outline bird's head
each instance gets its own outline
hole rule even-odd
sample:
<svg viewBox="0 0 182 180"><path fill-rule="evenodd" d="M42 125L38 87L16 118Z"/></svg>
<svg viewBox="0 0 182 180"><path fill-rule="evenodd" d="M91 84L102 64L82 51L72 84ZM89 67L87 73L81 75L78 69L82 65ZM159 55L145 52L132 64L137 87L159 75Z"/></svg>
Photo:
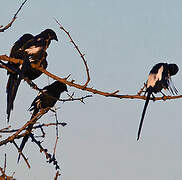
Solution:
<svg viewBox="0 0 182 180"><path fill-rule="evenodd" d="M60 91L63 92L65 91L68 92L67 87L68 86L64 83L57 81L54 82L55 86L55 87L59 88Z"/></svg>
<svg viewBox="0 0 182 180"><path fill-rule="evenodd" d="M176 74L179 70L178 66L175 64L169 64L168 67L170 76L172 76Z"/></svg>
<svg viewBox="0 0 182 180"><path fill-rule="evenodd" d="M54 40L58 41L58 39L56 33L51 29L47 29L45 30L40 34L42 34L49 37L51 39L49 40Z"/></svg>

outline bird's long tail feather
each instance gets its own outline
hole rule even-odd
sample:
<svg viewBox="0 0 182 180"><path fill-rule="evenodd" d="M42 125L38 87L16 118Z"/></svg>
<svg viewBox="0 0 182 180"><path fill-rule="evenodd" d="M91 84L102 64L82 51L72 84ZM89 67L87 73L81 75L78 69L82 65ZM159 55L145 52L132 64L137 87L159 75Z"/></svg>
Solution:
<svg viewBox="0 0 182 180"><path fill-rule="evenodd" d="M14 73L10 74L7 85L6 89L7 95L7 116L8 122L9 122L11 110L13 110L14 99L15 99L17 89L19 88L16 88L20 85L18 85L18 81L17 74L12 74Z"/></svg>
<svg viewBox="0 0 182 180"><path fill-rule="evenodd" d="M19 85L20 85L21 81L24 77L24 72L26 72L29 67L30 69L30 64L28 59L25 59L23 63L21 71L19 71L19 75L18 77L17 73L11 73L9 77L9 79L7 85L7 119L9 123L10 115L11 111L13 110L14 102L18 89Z"/></svg>
<svg viewBox="0 0 182 180"><path fill-rule="evenodd" d="M20 148L19 148L22 153L22 151L23 149L30 136L29 134L30 134L33 127L33 124L30 124L27 128L26 132L28 133L24 136L24 137L21 143ZM36 108L33 113L31 117L31 119L38 113L39 109ZM19 162L20 158L20 153L17 160L17 164Z"/></svg>
<svg viewBox="0 0 182 180"><path fill-rule="evenodd" d="M140 136L143 123L144 117L146 112L147 106L148 106L151 94L152 93L148 92L144 107L142 114L141 120L139 126L137 137L137 142L139 140Z"/></svg>

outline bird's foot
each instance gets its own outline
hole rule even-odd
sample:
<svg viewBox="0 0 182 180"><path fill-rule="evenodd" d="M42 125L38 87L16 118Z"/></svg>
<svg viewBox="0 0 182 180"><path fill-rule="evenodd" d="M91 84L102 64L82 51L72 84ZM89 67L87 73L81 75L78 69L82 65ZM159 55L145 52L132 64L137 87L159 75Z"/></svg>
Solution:
<svg viewBox="0 0 182 180"><path fill-rule="evenodd" d="M165 102L167 96L161 91L159 92L163 95L162 98Z"/></svg>
<svg viewBox="0 0 182 180"><path fill-rule="evenodd" d="M154 101L155 101L155 96L152 94L151 93L152 97L151 99Z"/></svg>

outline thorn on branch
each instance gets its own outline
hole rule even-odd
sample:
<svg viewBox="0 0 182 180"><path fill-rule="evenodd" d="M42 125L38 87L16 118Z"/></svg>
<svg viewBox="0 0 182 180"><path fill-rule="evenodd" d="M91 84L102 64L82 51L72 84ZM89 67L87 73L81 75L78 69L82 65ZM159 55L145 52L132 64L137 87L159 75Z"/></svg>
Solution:
<svg viewBox="0 0 182 180"><path fill-rule="evenodd" d="M144 85L137 94L140 96L142 92L146 92L144 90L146 87L146 83L144 83Z"/></svg>
<svg viewBox="0 0 182 180"><path fill-rule="evenodd" d="M118 90L114 91L114 92L109 94L108 96L112 96L116 95L119 91L120 90Z"/></svg>
<svg viewBox="0 0 182 180"><path fill-rule="evenodd" d="M91 97L94 97L91 95L87 95L79 98L75 98L73 97L74 95L74 91L71 95L67 93L67 94L69 98L67 99L60 99L58 100L63 102L70 101L79 101L85 104L84 99Z"/></svg>
<svg viewBox="0 0 182 180"><path fill-rule="evenodd" d="M48 153L48 150L44 148L43 147L41 144L41 142L36 140L33 134L31 132L30 136L32 140L32 142L33 142L38 145L39 149L40 147L40 152L44 152L44 153L46 157L46 159L48 159L47 163L48 162L49 163L53 163L53 165L54 165L56 170L59 169L60 169L60 168L56 159L54 155L55 154L51 155L52 154Z"/></svg>
<svg viewBox="0 0 182 180"><path fill-rule="evenodd" d="M63 122L61 123L60 123L63 127L67 125L67 123Z"/></svg>
<svg viewBox="0 0 182 180"><path fill-rule="evenodd" d="M64 79L66 80L72 75L70 74L65 78Z"/></svg>

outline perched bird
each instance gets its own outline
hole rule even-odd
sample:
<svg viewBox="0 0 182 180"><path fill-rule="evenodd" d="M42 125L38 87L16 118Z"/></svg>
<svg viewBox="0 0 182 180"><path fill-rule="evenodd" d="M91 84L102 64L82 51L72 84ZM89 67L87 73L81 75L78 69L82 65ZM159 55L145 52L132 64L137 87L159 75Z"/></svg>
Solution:
<svg viewBox="0 0 182 180"><path fill-rule="evenodd" d="M16 58L24 60L24 64L14 64L10 62L12 69L15 73L9 73L8 71L9 77L6 90L7 94L7 115L8 123L10 118L10 113L13 108L14 101L17 93L18 88L22 79L26 77L30 80L33 80L39 77L42 73L41 71L31 68L31 64L36 64L40 63L40 64L45 70L47 67L47 63L46 59L47 55L46 50L49 46L52 39L58 41L56 34L53 30L49 29L47 29L35 36L34 36L30 34L25 34L18 40L17 40L12 48L10 53L10 57Z"/></svg>
<svg viewBox="0 0 182 180"><path fill-rule="evenodd" d="M35 115L40 112L40 110L53 107L55 105L61 94L62 93L65 91L68 92L66 84L63 83L58 81L56 81L51 84L47 86L46 85L34 100L32 103L30 109L29 107L29 111L33 111L33 115L32 113L31 120ZM33 124L30 124L27 128L26 133L27 131L27 133L23 139L21 144L20 146L20 150L22 151L27 141L28 141L29 135L30 134L33 127ZM18 160L19 162L20 156L20 155L19 155Z"/></svg>
<svg viewBox="0 0 182 180"><path fill-rule="evenodd" d="M37 35L32 39L26 42L19 50L24 52L28 54L29 55L37 54L37 53L43 49L44 49L45 52L46 50L49 46L51 41L54 40L58 41L58 39L56 33L51 29L48 29L44 30L44 31Z"/></svg>
<svg viewBox="0 0 182 180"><path fill-rule="evenodd" d="M162 63L158 63L152 68L149 74L147 82L146 91L147 95L146 100L143 111L141 119L139 126L137 140L139 140L143 122L146 111L151 95L154 97L153 93L157 93L160 92L164 95L162 92L162 89L166 89L173 94L177 94L178 92L174 85L173 84L171 78L171 76L175 75L178 71L179 69L177 65L175 64Z"/></svg>
<svg viewBox="0 0 182 180"><path fill-rule="evenodd" d="M9 123L10 113L10 111L13 110L13 102L16 95L16 91L18 90L15 90L16 86L18 87L17 83L18 79L18 71L20 74L20 70L19 68L20 64L15 64L11 62L8 62L8 67L9 65L14 72L7 72L8 76L9 74L9 78L8 80L6 89L7 97L7 113L8 117L7 118ZM10 53L10 57L20 59L22 59L22 52L19 51L20 48L28 41L33 39L35 37L31 34L25 34L17 40L14 44L12 48Z"/></svg>

